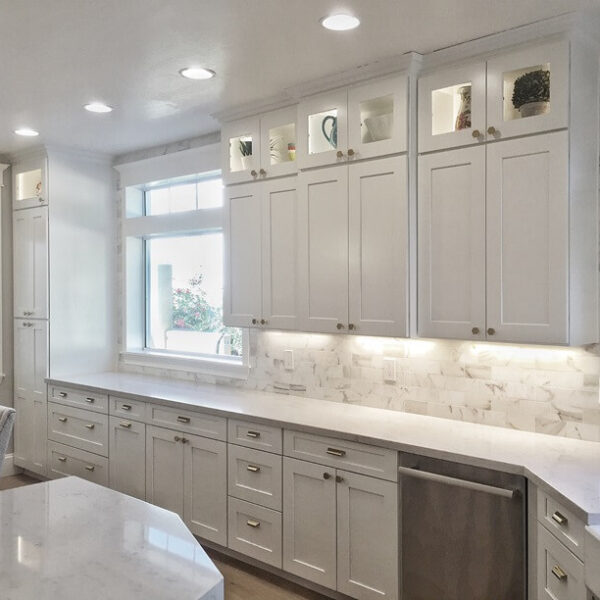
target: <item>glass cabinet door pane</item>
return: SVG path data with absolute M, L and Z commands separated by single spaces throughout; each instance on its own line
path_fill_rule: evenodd
M 308 115 L 308 148 L 309 154 L 317 154 L 337 149 L 338 145 L 338 112 L 336 108 L 314 114 Z
M 18 202 L 31 199 L 39 198 L 43 198 L 44 191 L 43 188 L 43 178 L 42 169 L 35 169 L 16 174 L 16 184 L 15 197 Z
M 284 125 L 269 128 L 268 137 L 269 135 L 269 164 L 272 166 L 288 162 L 294 162 L 296 159 L 296 128 L 295 123 L 289 123 Z
M 230 157 L 230 171 L 233 172 L 244 171 L 250 169 L 252 165 L 253 147 L 253 137 L 249 134 L 237 136 L 229 139 Z
M 472 86 L 471 82 L 465 82 L 443 88 L 433 90 L 431 93 L 431 127 L 432 135 L 437 135 L 449 133 L 471 128 L 471 96 Z
M 550 90 L 550 83 L 551 71 L 550 62 L 521 69 L 514 70 L 503 73 L 503 115 L 504 121 L 531 117 L 550 112 L 551 105 Z
M 363 101 L 359 103 L 361 131 L 361 143 L 370 143 L 390 139 L 392 138 L 394 121 L 394 96 L 391 94 L 384 96 Z

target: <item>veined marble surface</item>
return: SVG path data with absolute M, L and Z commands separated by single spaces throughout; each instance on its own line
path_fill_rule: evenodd
M 4 600 L 92 600 L 120 599 L 135 600 L 224 600 L 223 577 L 179 517 L 173 513 L 73 476 L 0 492 L 0 597 Z
M 216 414 L 264 420 L 284 427 L 312 431 L 422 454 L 524 475 L 563 502 L 589 524 L 600 524 L 600 444 L 596 443 L 552 436 L 367 407 L 266 392 L 242 390 L 226 386 L 180 382 L 148 376 L 112 372 L 75 376 L 60 380 L 50 379 L 48 383 L 73 386 L 123 397 L 173 405 L 183 408 L 195 408 Z

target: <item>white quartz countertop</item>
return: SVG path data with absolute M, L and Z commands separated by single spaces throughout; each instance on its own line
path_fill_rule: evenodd
M 263 420 L 285 427 L 311 431 L 421 454 L 524 475 L 563 502 L 588 524 L 600 524 L 600 443 L 577 440 L 380 409 L 273 393 L 243 390 L 228 386 L 188 383 L 141 375 L 109 372 L 47 380 L 50 384 L 73 386 L 123 397 L 173 405 L 183 408 L 196 408 L 221 415 Z
M 69 477 L 0 492 L 0 597 L 4 600 L 85 600 L 125 599 L 132 600 L 224 600 L 223 577 L 177 515 L 144 502 L 75 477 Z

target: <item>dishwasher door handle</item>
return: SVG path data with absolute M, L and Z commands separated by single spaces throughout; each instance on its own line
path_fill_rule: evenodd
M 422 479 L 451 485 L 504 497 L 512 499 L 520 495 L 519 490 L 509 489 L 485 484 L 462 479 L 421 470 L 415 468 L 403 467 L 398 468 L 400 474 Z

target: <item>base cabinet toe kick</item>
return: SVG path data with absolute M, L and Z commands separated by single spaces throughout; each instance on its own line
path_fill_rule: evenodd
M 195 408 L 82 390 L 49 385 L 47 407 L 46 477 L 52 478 L 73 475 L 147 501 L 179 514 L 191 531 L 208 545 L 334 598 L 353 598 L 357 600 L 476 600 L 491 597 L 509 600 L 591 600 L 595 597 L 585 584 L 585 564 L 594 554 L 586 550 L 586 523 L 570 506 L 518 475 L 400 451 L 389 447 L 288 428 L 248 417 L 218 415 Z

